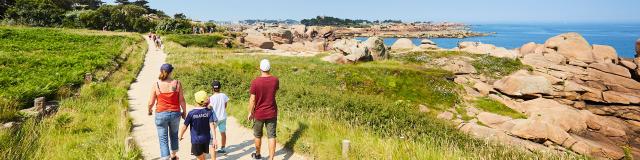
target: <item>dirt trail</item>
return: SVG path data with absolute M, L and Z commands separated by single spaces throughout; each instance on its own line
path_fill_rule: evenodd
M 166 55 L 162 50 L 156 49 L 152 41 L 145 37 L 149 46 L 149 49 L 145 57 L 145 61 L 143 67 L 136 80 L 131 86 L 130 90 L 128 91 L 130 108 L 129 112 L 133 120 L 133 129 L 132 134 L 138 146 L 142 149 L 143 155 L 145 159 L 160 159 L 160 151 L 158 138 L 155 123 L 154 116 L 147 116 L 147 103 L 150 92 L 150 88 L 154 82 L 156 82 L 160 66 L 165 63 Z M 218 155 L 218 159 L 251 159 L 250 156 L 255 150 L 253 143 L 253 138 L 252 131 L 246 128 L 242 127 L 234 117 L 228 117 L 227 124 L 227 155 Z M 178 154 L 181 159 L 194 159 L 195 157 L 190 155 L 190 150 L 191 146 L 190 141 L 189 131 L 186 131 L 184 140 L 180 141 Z M 300 155 L 295 154 L 282 148 L 279 143 L 276 152 L 276 159 L 308 159 Z M 268 155 L 268 146 L 266 138 L 263 142 L 261 154 L 265 157 Z M 193 108 L 187 107 L 187 111 Z M 182 126 L 183 120 L 180 121 Z

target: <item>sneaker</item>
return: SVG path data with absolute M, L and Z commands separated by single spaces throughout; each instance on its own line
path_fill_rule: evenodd
M 222 148 L 216 151 L 217 153 L 226 154 L 227 152 L 223 149 L 225 148 Z
M 261 155 L 256 153 L 252 153 L 251 156 L 253 158 L 259 160 L 257 159 L 262 159 Z

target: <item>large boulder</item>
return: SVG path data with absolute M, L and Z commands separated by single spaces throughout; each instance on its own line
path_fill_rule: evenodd
M 593 52 L 596 62 L 601 62 L 618 63 L 618 56 L 616 51 L 613 47 L 605 45 L 593 45 Z
M 404 38 L 400 38 L 391 46 L 391 50 L 410 50 L 415 48 L 416 47 L 411 40 L 412 39 Z
M 530 100 L 522 103 L 522 107 L 529 119 L 534 119 L 546 122 L 552 125 L 560 128 L 564 131 L 575 133 L 578 133 L 586 130 L 587 126 L 587 116 L 592 114 L 587 111 L 580 111 L 575 109 L 571 107 L 560 103 L 554 100 L 542 98 Z
M 360 44 L 357 40 L 353 39 L 339 39 L 332 43 L 331 48 L 332 46 L 332 49 L 340 53 L 347 55 L 349 54 L 349 50 L 354 46 L 359 48 Z
M 373 60 L 378 60 L 387 59 L 389 56 L 387 52 L 387 49 L 384 44 L 384 39 L 380 37 L 371 37 L 364 41 L 363 44 L 369 51 L 369 52 L 372 56 Z
M 354 62 L 356 61 L 365 60 L 371 60 L 371 55 L 369 54 L 369 50 L 357 41 L 358 40 L 352 39 L 342 39 L 335 41 L 332 46 L 335 51 L 344 55 L 346 60 Z
M 565 33 L 551 38 L 546 41 L 544 45 L 547 48 L 554 50 L 559 54 L 563 55 L 569 59 L 574 59 L 585 62 L 590 63 L 595 61 L 594 55 L 591 47 L 587 40 L 583 38 L 580 34 L 573 32 Z
M 631 75 L 628 69 L 625 67 L 611 63 L 607 62 L 602 62 L 604 63 L 592 63 L 587 67 L 591 68 L 596 69 L 600 71 L 621 76 L 628 78 L 631 78 Z
M 513 127 L 510 128 L 510 133 L 515 136 L 525 139 L 536 141 L 541 141 L 543 142 L 548 140 L 553 142 L 557 144 L 561 144 L 565 143 L 565 141 L 573 139 L 568 133 L 564 131 L 559 127 L 542 120 L 520 119 L 509 122 L 513 124 Z M 566 147 L 570 147 L 569 143 Z
M 510 136 L 503 131 L 496 129 L 491 128 L 474 123 L 464 123 L 459 126 L 459 128 L 461 131 L 470 135 L 477 138 L 486 140 L 499 142 L 503 144 L 507 145 L 511 147 L 515 147 L 532 151 L 545 152 L 552 152 L 551 150 L 543 145 L 533 142 L 514 137 Z
M 421 44 L 438 45 L 436 43 L 428 39 L 422 39 L 421 42 Z
M 553 91 L 552 85 L 547 78 L 543 76 L 530 74 L 526 71 L 522 70 L 495 82 L 494 87 L 499 91 L 505 94 L 513 96 L 532 96 L 547 95 L 551 95 Z
M 636 90 L 640 90 L 640 83 L 630 78 L 622 76 L 601 71 L 602 70 L 591 68 L 591 67 L 587 69 L 587 70 L 589 77 L 590 77 L 597 80 L 601 80 L 608 83 L 617 84 L 627 88 Z
M 461 42 L 458 44 L 458 48 L 460 51 L 464 51 L 476 54 L 485 54 L 496 57 L 510 58 L 514 59 L 518 57 L 518 53 L 517 52 L 513 50 L 509 50 L 503 47 L 496 47 L 495 45 L 489 44 L 485 44 L 478 42 Z
M 337 64 L 345 64 L 350 62 L 348 61 L 347 61 L 344 55 L 339 53 L 336 53 L 332 54 L 321 59 L 324 61 Z
M 344 56 L 346 60 L 354 62 L 359 61 L 366 61 L 371 60 L 371 56 L 368 51 L 366 47 L 351 46 L 348 51 L 348 55 Z
M 273 28 L 275 29 L 271 29 L 264 32 L 264 34 L 268 37 L 274 42 L 280 44 L 289 44 L 293 43 L 293 39 L 294 37 L 293 33 L 289 30 L 277 28 Z
M 519 51 L 521 56 L 527 55 L 525 54 L 535 53 L 535 49 L 539 46 L 537 44 L 533 42 L 528 42 L 530 43 L 527 43 L 520 47 Z
M 245 42 L 248 43 L 249 46 L 256 47 L 263 49 L 273 49 L 274 45 L 274 44 L 271 40 L 264 36 L 260 34 L 255 33 L 251 33 L 244 37 Z
M 428 50 L 435 50 L 439 49 L 439 48 L 436 43 L 428 39 L 423 39 L 422 38 L 421 43 L 418 47 L 421 49 Z

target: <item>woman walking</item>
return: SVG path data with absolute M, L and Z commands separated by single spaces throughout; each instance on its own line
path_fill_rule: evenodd
M 148 115 L 152 116 L 154 104 L 156 107 L 155 112 L 156 114 L 155 119 L 158 135 L 161 153 L 161 159 L 178 159 L 176 154 L 179 148 L 178 143 L 179 145 L 178 133 L 180 121 L 180 117 L 185 118 L 186 114 L 186 104 L 184 99 L 182 86 L 178 80 L 172 80 L 171 75 L 173 68 L 171 64 L 162 64 L 160 71 L 159 81 L 152 85 L 151 93 L 148 105 Z

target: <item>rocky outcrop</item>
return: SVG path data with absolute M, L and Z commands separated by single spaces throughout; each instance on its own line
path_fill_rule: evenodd
M 534 75 L 527 73 L 529 71 L 521 71 L 514 74 L 503 78 L 503 79 L 499 80 L 494 83 L 494 87 L 499 91 L 508 95 L 515 96 L 528 96 L 539 97 L 543 95 L 548 95 L 552 94 L 552 85 L 547 78 L 542 76 Z
M 421 43 L 418 47 L 421 49 L 428 50 L 435 50 L 439 49 L 439 48 L 436 43 L 428 39 L 423 39 L 422 41 L 421 39 Z
M 570 151 L 599 158 L 612 159 L 622 159 L 625 155 L 621 146 L 629 146 L 631 155 L 640 156 L 640 81 L 640 57 L 633 60 L 620 58 L 612 47 L 601 45 L 591 45 L 578 33 L 566 33 L 551 38 L 543 44 L 527 43 L 516 50 L 518 59 L 524 64 L 531 66 L 530 70 L 522 70 L 494 81 L 484 78 L 481 74 L 461 71 L 464 67 L 465 58 L 445 58 L 435 59 L 430 63 L 442 63 L 441 67 L 455 73 L 454 82 L 461 84 L 469 96 L 486 96 L 503 104 L 509 108 L 526 115 L 526 119 L 516 119 L 495 113 L 483 112 L 467 115 L 476 118 L 462 123 L 461 130 L 477 137 L 485 138 L 506 135 L 500 142 L 513 145 L 509 139 L 514 138 L 543 146 L 542 148 L 566 152 Z M 483 50 L 491 50 L 495 46 L 472 42 L 462 42 L 456 50 L 495 56 Z M 486 126 L 473 125 L 477 122 Z M 517 145 L 529 146 L 530 145 L 521 143 Z
M 371 37 L 362 43 L 368 50 L 372 56 L 373 60 L 379 60 L 388 59 L 389 55 L 386 47 L 384 44 L 384 42 L 383 38 L 377 37 Z
M 272 29 L 268 30 L 267 30 L 262 33 L 267 37 L 271 39 L 270 40 L 278 44 L 289 44 L 293 43 L 293 39 L 294 37 L 293 33 L 289 30 L 277 28 Z
M 616 51 L 613 47 L 605 45 L 593 45 L 593 51 L 595 62 L 610 63 L 618 63 L 618 56 Z
M 460 42 L 457 48 L 453 49 L 456 50 L 468 52 L 476 54 L 485 54 L 496 57 L 512 58 L 513 59 L 519 56 L 517 52 L 513 50 L 509 50 L 503 47 L 497 47 L 491 44 L 485 44 L 478 42 Z
M 549 39 L 544 44 L 545 48 L 551 49 L 557 53 L 562 55 L 572 60 L 573 59 L 588 63 L 594 62 L 595 60 L 592 48 L 588 42 L 580 34 L 573 32 L 567 33 L 556 36 Z
M 274 45 L 274 41 L 273 43 L 271 40 L 264 36 L 260 34 L 256 33 L 251 33 L 244 37 L 245 42 L 250 46 L 253 47 L 257 47 L 263 49 L 273 49 Z
M 411 50 L 415 48 L 417 48 L 416 47 L 411 40 L 412 39 L 404 38 L 400 38 L 391 46 L 391 50 Z

